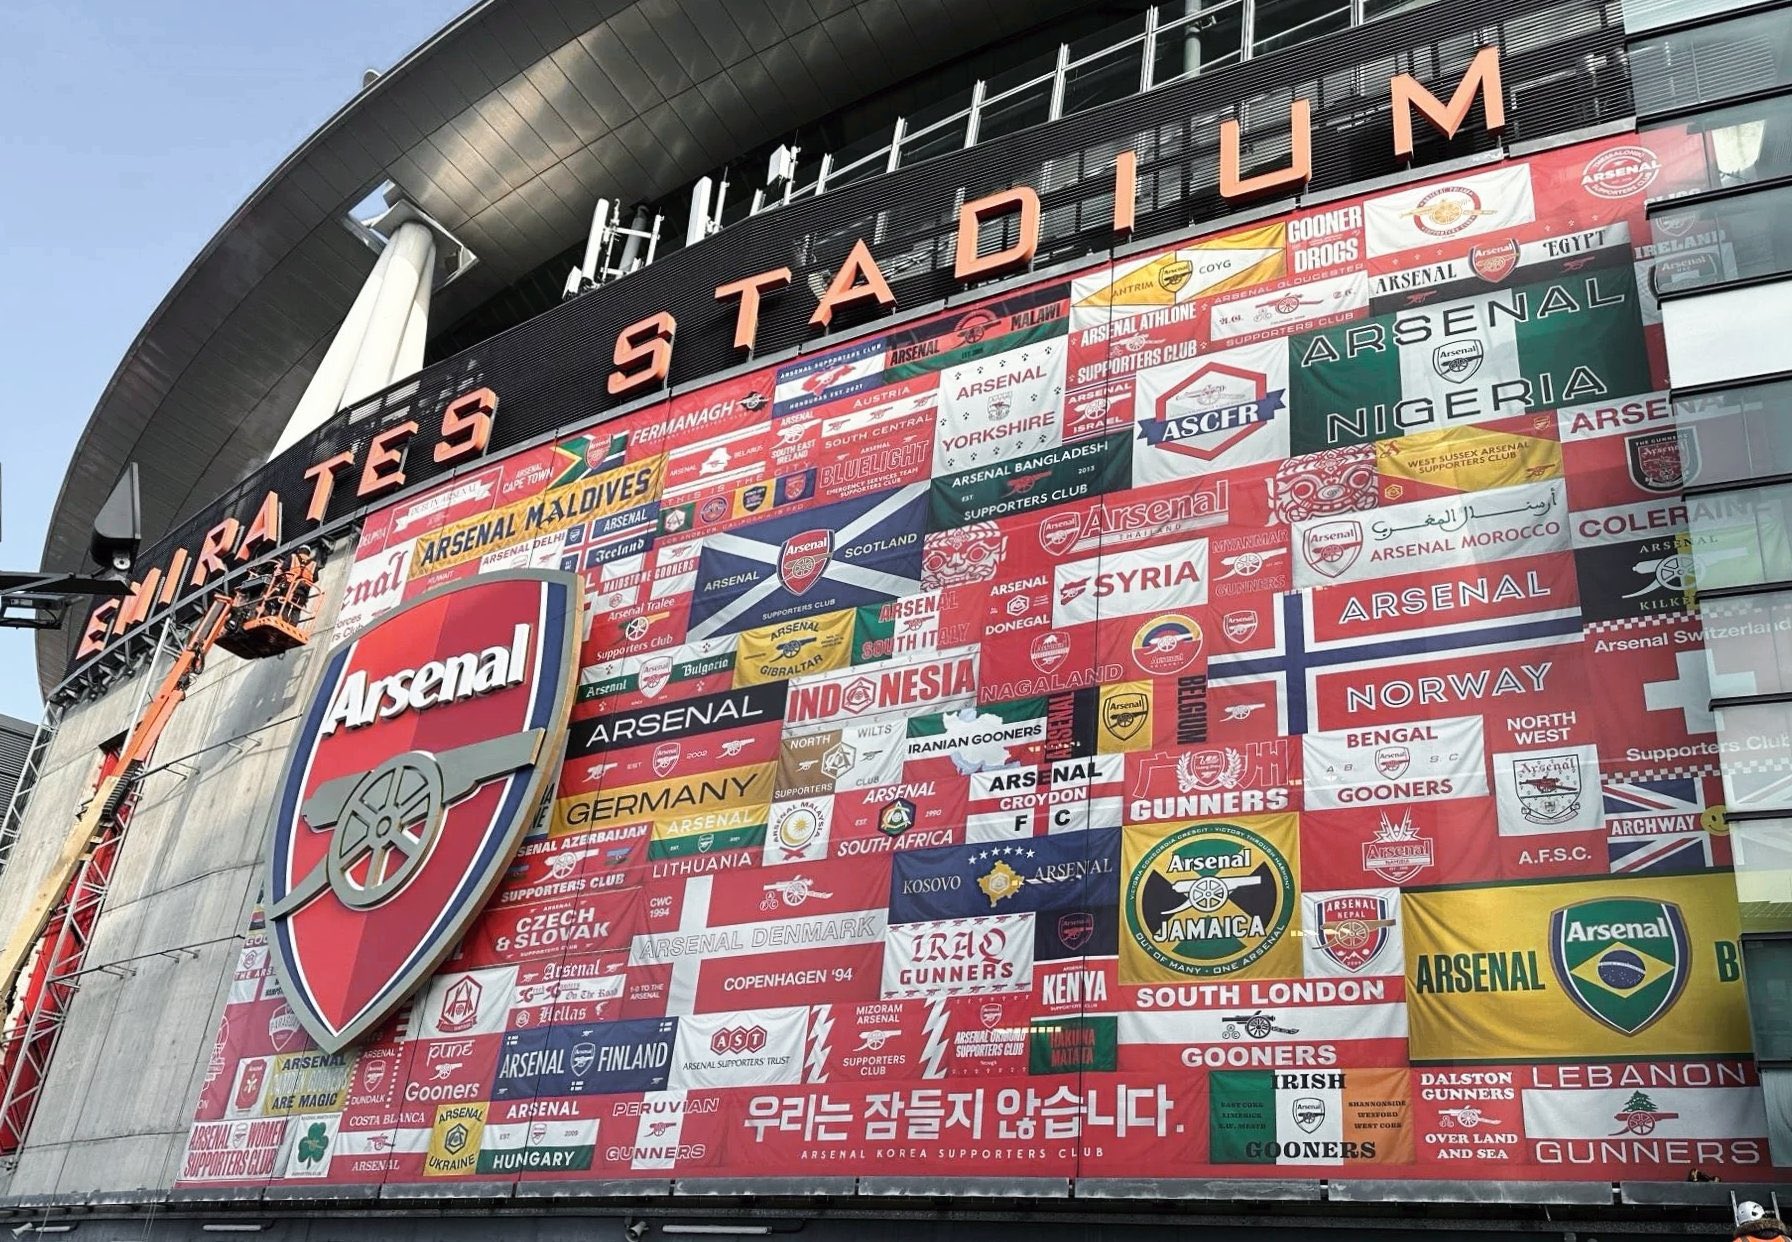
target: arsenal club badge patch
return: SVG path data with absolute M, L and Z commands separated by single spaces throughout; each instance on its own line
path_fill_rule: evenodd
M 335 1053 L 383 1021 L 429 976 L 466 931 L 504 874 L 556 774 L 576 675 L 581 591 L 577 577 L 557 570 L 514 570 L 486 574 L 432 590 L 370 625 L 331 652 L 291 753 L 275 813 L 264 899 L 272 961 L 290 1007 L 322 1050 Z

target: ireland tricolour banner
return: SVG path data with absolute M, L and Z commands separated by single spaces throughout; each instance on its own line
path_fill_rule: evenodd
M 1213 1071 L 1210 1076 L 1210 1157 L 1213 1164 L 1247 1164 L 1340 1166 L 1409 1163 L 1413 1159 L 1408 1072 L 1402 1069 L 1298 1070 L 1294 1071 Z
M 1648 391 L 1650 383 L 1633 268 L 1625 264 L 1600 267 L 1554 280 L 1497 290 L 1472 298 L 1385 314 L 1289 338 L 1291 447 L 1296 455 L 1564 406 L 1606 400 Z

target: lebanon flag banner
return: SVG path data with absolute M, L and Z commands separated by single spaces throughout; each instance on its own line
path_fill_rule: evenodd
M 1761 1139 L 1768 1133 L 1762 1094 L 1757 1086 L 1671 1087 L 1618 1087 L 1591 1089 L 1523 1090 L 1522 1101 L 1525 1132 L 1530 1140 L 1603 1140 L 1618 1136 L 1649 1135 L 1658 1140 L 1710 1140 Z
M 1634 270 L 1627 266 L 1602 268 L 1552 281 L 1536 282 L 1432 306 L 1417 307 L 1290 338 L 1290 408 L 1296 412 L 1290 448 L 1300 454 L 1590 402 L 1603 397 L 1646 392 L 1652 387 L 1640 327 L 1640 313 Z
M 858 859 L 781 868 L 770 877 L 757 869 L 688 877 L 649 885 L 644 904 L 645 931 L 633 937 L 629 957 L 631 998 L 662 997 L 667 1014 L 689 1014 L 876 999 L 878 995 L 890 876 L 887 859 Z
M 1214 1164 L 1234 1163 L 1342 1167 L 1411 1163 L 1413 1158 L 1409 1074 L 1404 1068 L 1294 1071 L 1214 1071 L 1210 1076 L 1210 1157 Z

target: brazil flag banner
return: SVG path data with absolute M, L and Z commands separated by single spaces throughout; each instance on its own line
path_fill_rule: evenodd
M 1720 874 L 1412 891 L 1403 896 L 1410 1048 L 1412 1062 L 1747 1055 L 1751 1044 L 1740 966 L 1734 884 L 1729 874 Z
M 1476 297 L 1393 312 L 1290 338 L 1291 451 L 1294 455 L 1644 392 L 1651 388 L 1634 271 L 1626 264 L 1490 292 Z

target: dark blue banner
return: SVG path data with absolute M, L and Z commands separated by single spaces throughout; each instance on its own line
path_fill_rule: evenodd
M 652 1091 L 666 1088 L 677 1026 L 677 1019 L 646 1019 L 586 1025 L 549 1026 L 505 1033 L 492 1093 L 492 1100 Z
M 894 855 L 889 917 L 891 922 L 911 922 L 1030 911 L 1096 910 L 1113 904 L 1118 885 L 1119 828 L 1108 828 L 1004 842 L 901 851 Z

